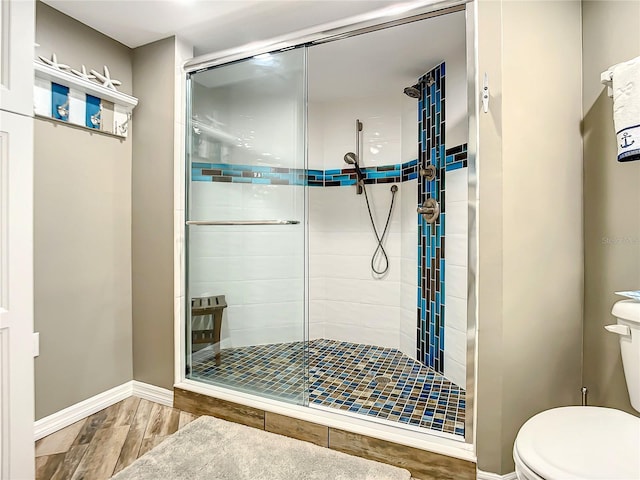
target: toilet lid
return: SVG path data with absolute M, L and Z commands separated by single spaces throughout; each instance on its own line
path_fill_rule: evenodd
M 562 407 L 543 412 L 529 419 L 520 430 L 516 439 L 515 447 L 520 458 L 535 473 L 548 480 L 564 479 L 579 479 L 636 480 L 640 479 L 640 418 L 617 410 L 599 407 Z

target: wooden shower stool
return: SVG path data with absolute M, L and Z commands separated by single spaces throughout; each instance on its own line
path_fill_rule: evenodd
M 215 353 L 215 362 L 218 367 L 220 364 L 220 340 L 223 311 L 227 306 L 224 294 L 215 296 L 201 297 L 194 297 L 191 302 L 191 317 L 192 327 L 196 317 L 205 316 L 212 316 L 211 329 L 195 330 L 192 328 L 192 345 L 197 344 L 208 344 L 212 345 Z

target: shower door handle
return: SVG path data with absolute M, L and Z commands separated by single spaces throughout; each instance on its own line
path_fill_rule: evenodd
M 223 220 L 219 221 L 185 221 L 186 225 L 203 226 L 238 226 L 267 225 L 290 225 L 299 224 L 301 221 L 293 220 Z

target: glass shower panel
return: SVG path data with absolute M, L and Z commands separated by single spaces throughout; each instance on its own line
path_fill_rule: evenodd
M 260 55 L 247 60 L 191 74 L 189 80 L 188 146 L 189 176 L 187 192 L 186 230 L 187 252 L 186 378 L 298 404 L 306 404 L 305 251 L 305 117 L 306 103 L 305 48 Z

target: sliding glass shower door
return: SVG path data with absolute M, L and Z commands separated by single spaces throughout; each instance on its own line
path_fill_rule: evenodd
M 305 111 L 306 107 L 305 48 L 283 52 L 259 55 L 249 59 L 191 74 L 189 78 L 187 158 L 188 164 L 186 227 L 187 257 L 186 378 L 299 404 L 306 403 L 305 240 Z

